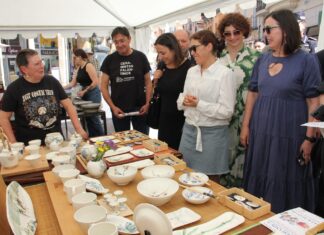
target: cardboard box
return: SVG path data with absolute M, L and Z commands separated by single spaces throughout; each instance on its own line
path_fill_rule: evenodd
M 156 164 L 163 165 L 167 165 L 171 166 L 177 171 L 181 171 L 185 169 L 186 169 L 186 163 L 172 154 L 168 153 L 164 154 L 161 154 L 157 155 L 154 157 L 154 161 Z
M 253 220 L 271 212 L 271 204 L 246 192 L 244 190 L 236 188 L 231 188 L 223 191 L 218 194 L 220 203 L 228 207 L 248 219 Z M 231 194 L 237 194 L 252 202 L 257 204 L 261 206 L 260 207 L 255 209 L 249 209 L 242 205 L 230 199 L 229 195 L 233 195 Z

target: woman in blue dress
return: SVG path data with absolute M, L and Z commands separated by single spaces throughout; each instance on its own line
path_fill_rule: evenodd
M 265 19 L 263 30 L 271 50 L 261 56 L 255 64 L 250 83 L 240 139 L 242 144 L 247 147 L 247 154 L 244 166 L 243 186 L 245 190 L 271 203 L 273 211 L 277 213 L 299 206 L 311 211 L 314 211 L 314 184 L 312 176 L 312 166 L 309 160 L 315 134 L 314 128 L 301 127 L 302 124 L 314 119 L 309 115 L 319 104 L 318 93 L 316 89 L 320 81 L 320 72 L 318 64 L 314 56 L 300 49 L 300 34 L 298 24 L 292 12 L 288 10 L 281 10 L 270 13 Z M 303 166 L 296 160 L 299 155 L 306 162 Z

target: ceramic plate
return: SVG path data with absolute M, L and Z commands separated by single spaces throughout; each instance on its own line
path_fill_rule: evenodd
M 103 187 L 99 180 L 89 177 L 83 175 L 79 175 L 79 178 L 86 182 L 86 189 L 89 191 L 99 194 L 104 194 L 108 192 L 109 190 Z
M 183 174 L 179 177 L 179 181 L 184 184 L 190 186 L 201 186 L 205 184 L 209 179 L 207 175 L 203 173 L 195 172 L 191 172 Z
M 134 210 L 134 214 L 133 218 L 138 230 L 141 234 L 144 234 L 145 229 L 153 235 L 156 234 L 172 234 L 172 229 L 171 224 L 165 213 L 155 206 L 152 205 L 147 203 L 142 203 L 137 206 Z
M 189 224 L 197 221 L 201 219 L 201 216 L 189 208 L 184 207 L 172 212 L 168 213 L 167 216 L 170 222 L 173 229 Z
M 133 166 L 137 168 L 138 169 L 145 168 L 143 167 L 151 166 L 155 164 L 155 162 L 150 159 L 147 159 L 143 160 L 130 163 L 124 164 L 123 165 Z
M 90 141 L 96 143 L 94 142 L 101 141 L 110 140 L 115 139 L 115 137 L 111 135 L 107 135 L 109 136 L 103 136 L 90 138 Z
M 125 147 L 121 147 L 116 149 L 115 150 L 111 149 L 105 152 L 104 157 L 108 157 L 117 155 L 121 154 L 126 153 L 132 150 L 134 148 L 127 146 L 123 146 Z
M 182 230 L 178 230 L 173 232 L 173 235 L 202 235 L 200 234 L 209 235 L 214 235 L 223 233 L 241 224 L 245 221 L 244 217 L 236 213 L 232 212 L 226 212 L 221 215 L 210 221 L 203 224 L 188 228 Z
M 139 157 L 147 157 L 155 154 L 154 153 L 154 152 L 151 151 L 145 148 L 140 148 L 142 149 L 138 149 L 130 151 L 130 153 L 131 153 L 136 156 Z
M 107 157 L 106 160 L 111 163 L 116 163 L 122 161 L 128 160 L 129 159 L 134 158 L 134 156 L 128 153 L 124 154 L 123 154 L 110 157 Z
M 118 232 L 125 234 L 139 234 L 139 232 L 137 230 L 136 226 L 134 222 L 128 219 L 121 216 L 112 215 L 108 215 L 107 218 L 108 222 L 109 222 L 117 226 L 118 230 Z
M 37 223 L 35 216 L 32 202 L 30 197 L 23 187 L 21 187 L 15 180 L 8 185 L 6 192 L 6 198 L 7 216 L 10 227 L 14 234 L 18 235 L 30 235 L 35 234 Z M 3 216 L 5 215 L 0 215 Z

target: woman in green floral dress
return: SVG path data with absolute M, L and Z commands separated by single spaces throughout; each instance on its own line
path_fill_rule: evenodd
M 248 37 L 251 31 L 251 27 L 249 21 L 244 16 L 239 13 L 229 13 L 224 16 L 218 27 L 219 32 L 225 42 L 226 46 L 219 59 L 220 62 L 233 70 L 236 76 L 237 84 L 237 92 L 235 108 L 233 116 L 229 126 L 230 128 L 230 143 L 229 147 L 230 155 L 229 163 L 230 173 L 222 176 L 220 182 L 223 186 L 230 187 L 237 186 L 235 187 L 240 187 L 242 183 L 245 150 L 240 144 L 239 136 L 240 136 L 241 127 L 245 105 L 248 85 L 254 64 L 259 56 L 259 52 L 244 45 L 244 39 Z

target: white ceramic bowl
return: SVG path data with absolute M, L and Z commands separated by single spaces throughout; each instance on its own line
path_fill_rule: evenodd
M 144 168 L 141 172 L 141 173 L 144 179 L 153 178 L 171 178 L 174 176 L 175 172 L 174 168 L 170 166 L 166 165 L 154 165 Z
M 73 169 L 75 169 L 75 166 L 71 164 L 64 164 L 66 165 L 61 165 L 55 166 L 52 170 L 55 175 L 59 178 L 59 173 L 64 170 Z
M 130 166 L 125 166 L 121 165 L 121 166 L 110 167 L 107 171 L 108 176 L 112 181 L 118 185 L 126 185 L 132 181 L 135 177 L 137 172 L 137 168 Z
M 71 201 L 72 201 L 73 208 L 76 210 L 80 209 L 82 207 L 91 205 L 95 205 L 96 203 L 97 195 L 93 193 L 89 192 L 85 192 L 77 194 L 76 195 L 72 197 Z
M 50 147 L 51 142 L 52 143 L 57 143 L 59 146 L 63 141 L 64 139 L 61 133 L 59 132 L 52 132 L 54 133 L 50 133 L 46 134 L 45 141 L 46 146 L 49 147 Z
M 71 179 L 76 179 L 80 172 L 78 169 L 65 169 L 67 170 L 63 170 L 59 172 L 59 176 L 63 184 L 67 181 Z
M 147 199 L 148 202 L 156 206 L 160 206 L 166 203 L 171 200 L 171 199 L 179 189 L 179 184 L 175 181 L 171 179 L 167 178 L 149 178 L 151 179 L 146 179 L 140 182 L 137 186 L 137 190 L 143 197 Z
M 67 164 L 71 163 L 70 162 L 70 158 L 72 158 L 68 155 L 57 155 L 53 157 L 52 160 L 52 164 L 55 166 Z
M 87 233 L 88 230 L 91 224 L 92 224 L 105 221 L 106 219 L 107 214 L 107 210 L 103 207 L 96 205 L 89 205 L 91 206 L 86 206 L 79 209 L 74 213 L 74 219 L 78 222 L 82 229 L 84 233 Z
M 34 145 L 41 146 L 41 139 L 33 139 L 35 140 L 31 140 L 27 143 L 30 145 Z
M 29 152 L 30 155 L 35 154 L 39 154 L 39 152 L 40 146 L 34 145 L 29 145 L 24 148 Z
M 202 204 L 208 201 L 210 198 L 210 197 L 202 194 L 205 192 L 212 195 L 213 195 L 213 191 L 206 187 L 201 187 L 197 186 L 195 187 L 191 187 L 182 191 L 182 195 L 187 202 L 194 204 Z M 190 190 L 191 189 L 193 190 Z
M 38 165 L 40 163 L 40 159 L 41 155 L 39 154 L 30 154 L 32 155 L 27 155 L 25 158 L 25 159 L 30 165 L 34 167 Z
M 118 235 L 118 230 L 117 226 L 111 223 L 107 222 L 99 222 L 101 223 L 92 224 L 88 230 L 88 235 Z

